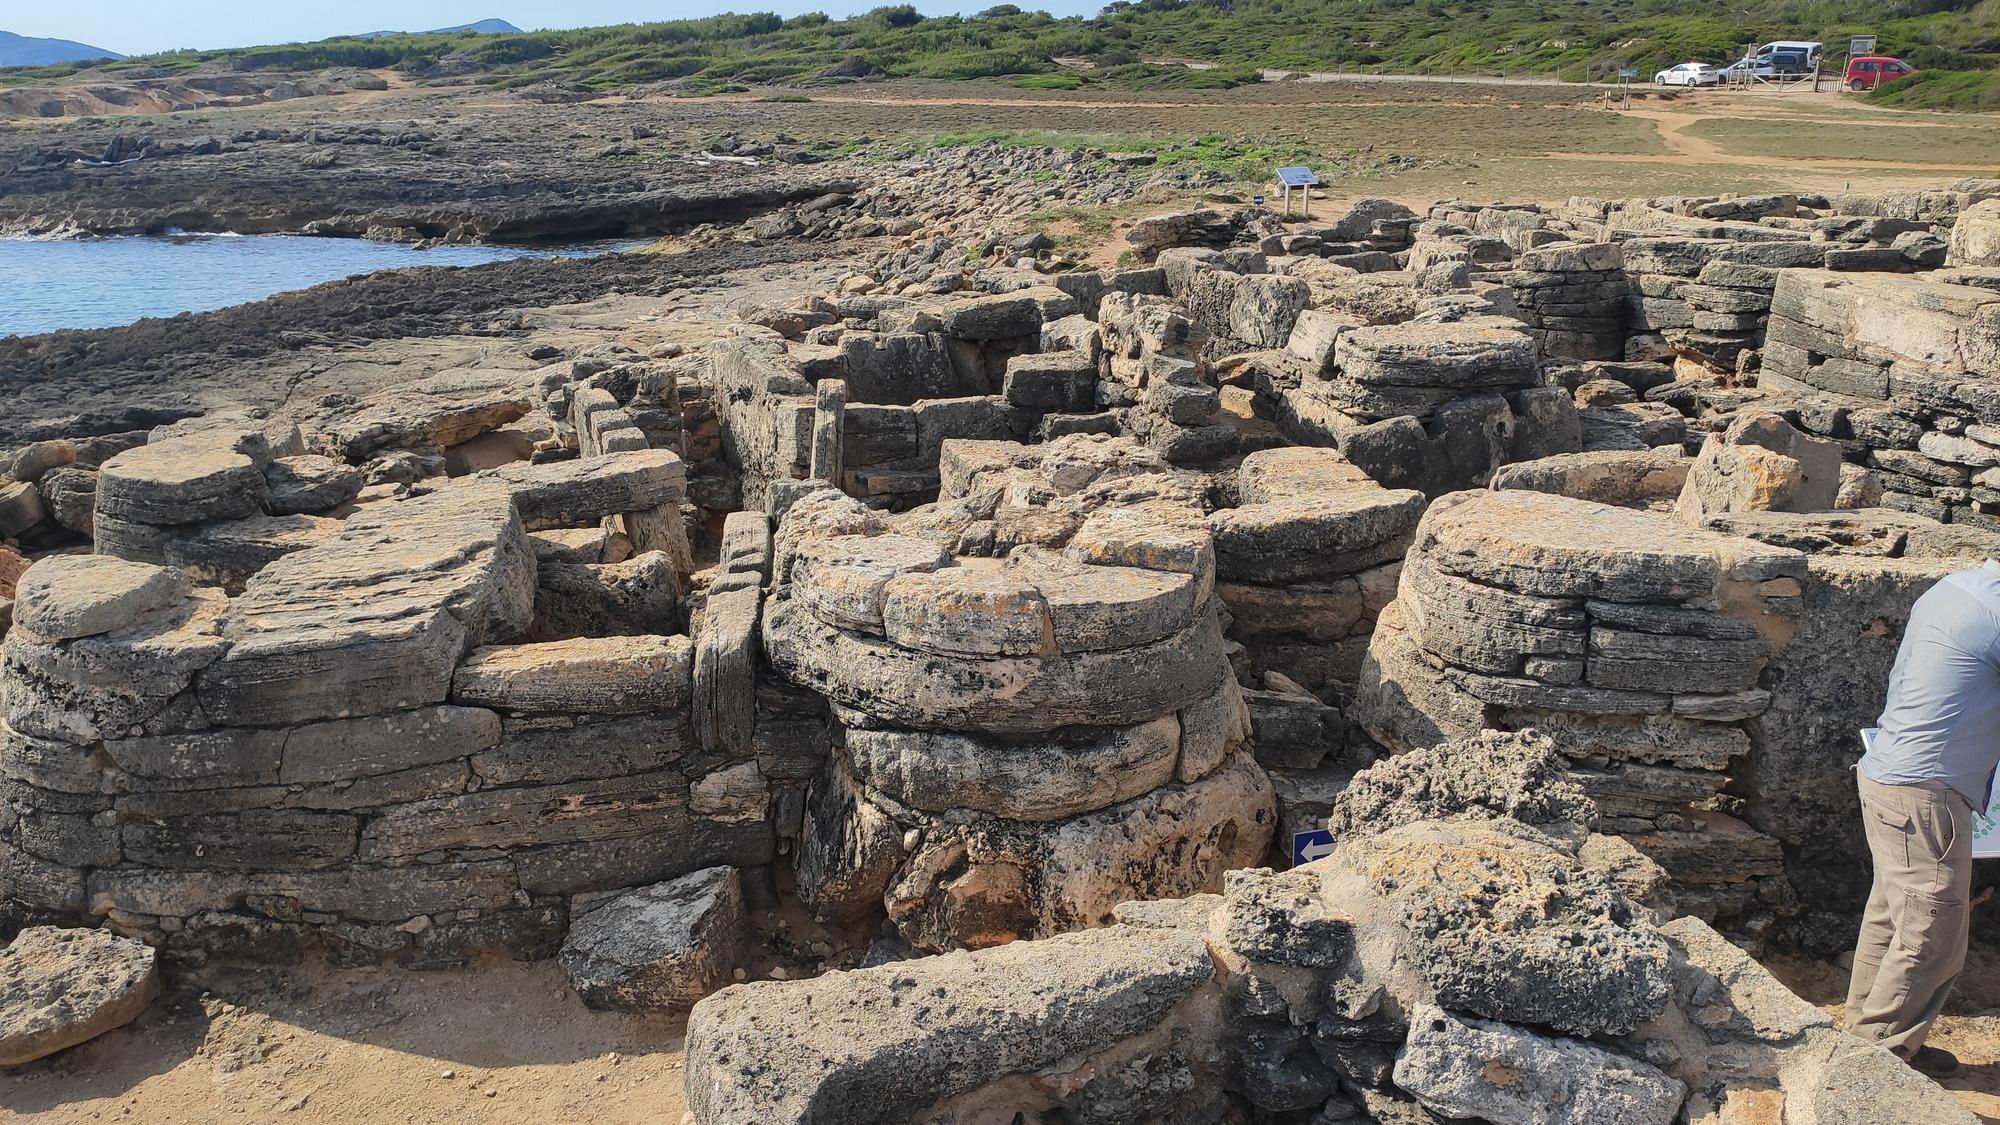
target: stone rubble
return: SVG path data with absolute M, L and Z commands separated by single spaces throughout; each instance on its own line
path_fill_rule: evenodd
M 1843 1035 L 1707 926 L 1691 918 L 1656 927 L 1590 857 L 1589 803 L 1573 785 L 1555 780 L 1559 808 L 1521 790 L 1460 802 L 1446 795 L 1460 743 L 1422 760 L 1376 766 L 1385 795 L 1364 810 L 1335 807 L 1337 823 L 1365 823 L 1373 812 L 1398 826 L 1346 837 L 1333 855 L 1289 872 L 1235 871 L 1220 895 L 1124 904 L 1109 928 L 790 982 L 733 985 L 694 1007 L 686 1040 L 688 1104 L 699 1122 L 975 1121 L 1026 1113 L 1086 1122 L 1169 1120 L 1426 1121 L 1469 1117 L 1499 1123 L 1748 1120 L 1753 1105 L 1770 1120 L 1974 1120 L 1945 1092 L 1880 1049 Z M 1531 737 L 1485 735 L 1472 750 L 1529 785 L 1557 766 L 1553 748 Z
M 0 953 L 0 1067 L 17 1066 L 88 1041 L 137 1019 L 157 995 L 160 985 L 155 951 L 145 944 L 98 930 L 31 927 L 21 930 Z

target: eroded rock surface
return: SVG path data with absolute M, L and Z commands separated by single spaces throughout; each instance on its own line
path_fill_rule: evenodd
M 16 1066 L 87 1041 L 135 1020 L 158 994 L 160 983 L 153 950 L 142 943 L 97 930 L 32 927 L 22 930 L 0 953 L 0 1066 Z

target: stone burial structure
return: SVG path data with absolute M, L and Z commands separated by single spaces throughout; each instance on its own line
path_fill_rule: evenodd
M 181 965 L 216 957 L 441 967 L 490 949 L 557 959 L 590 1008 L 692 1014 L 689 1099 L 701 1121 L 959 1120 L 1598 1121 L 1864 1120 L 1887 1104 L 1953 1117 L 1889 1058 L 1848 1041 L 1724 941 L 1826 954 L 1850 942 L 1867 875 L 1844 750 L 1876 711 L 1909 605 L 1940 576 L 2000 550 L 1990 519 L 2000 449 L 1988 183 L 1931 196 L 1437 205 L 1424 215 L 1378 200 L 1310 228 L 1255 211 L 1162 216 L 1133 230 L 1141 267 L 1085 271 L 1032 238 L 989 237 L 985 259 L 913 240 L 826 293 L 683 333 L 655 354 L 506 347 L 367 401 L 331 394 L 281 416 L 150 417 L 39 441 L 0 460 L 0 895 L 6 927 L 91 927 Z M 823 942 L 753 942 L 793 895 Z M 1331 830 L 1333 854 L 1285 872 L 1294 832 Z M 726 987 L 771 958 L 804 981 Z
M 975 947 L 1107 923 L 1116 904 L 1140 890 L 1168 893 L 1214 885 L 1221 873 L 1256 861 L 1270 845 L 1271 788 L 1244 748 L 1250 725 L 1244 701 L 1223 651 L 1210 555 L 1152 558 L 1144 541 L 1092 538 L 1067 550 L 1017 550 L 1002 558 L 957 555 L 933 538 L 873 529 L 870 510 L 830 490 L 800 499 L 788 519 L 764 623 L 764 643 L 777 672 L 826 696 L 839 729 L 828 772 L 815 788 L 801 834 L 800 894 L 822 917 L 855 918 L 883 909 L 904 940 L 927 950 Z
M 1108 928 L 795 981 L 735 986 L 696 1005 L 687 1031 L 686 1091 L 695 1120 L 707 1123 L 1063 1120 L 1080 1122 L 1195 1121 L 1670 1123 L 1680 1121 L 1974 1121 L 1950 1095 L 1882 1049 L 1847 1036 L 1700 920 L 1655 921 L 1659 871 L 1617 839 L 1593 833 L 1596 810 L 1546 740 L 1491 733 L 1404 755 L 1358 774 L 1330 818 L 1346 841 L 1332 856 L 1290 871 L 1237 870 L 1218 894 L 1122 905 Z

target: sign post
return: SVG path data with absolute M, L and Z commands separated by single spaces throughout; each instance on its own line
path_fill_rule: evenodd
M 1639 72 L 1636 68 L 1620 68 L 1618 73 L 1623 91 L 1623 100 L 1625 105 L 1629 107 L 1630 87 L 1631 81 L 1637 77 Z
M 1301 189 L 1303 201 L 1304 218 L 1310 219 L 1310 187 L 1320 184 L 1315 175 L 1309 168 L 1301 166 L 1286 166 L 1277 169 L 1277 176 L 1283 188 L 1283 201 L 1285 213 L 1288 217 L 1291 212 L 1291 192 L 1294 187 Z
M 1849 41 L 1847 58 L 1843 65 L 1840 84 L 1844 86 L 1849 66 L 1854 58 L 1873 55 L 1876 51 L 1877 35 L 1852 35 Z M 1817 93 L 1818 87 L 1816 80 L 1814 89 Z

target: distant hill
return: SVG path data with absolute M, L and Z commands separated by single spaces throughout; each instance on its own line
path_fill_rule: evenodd
M 464 33 L 485 34 L 521 34 L 521 30 L 505 20 L 494 18 L 489 18 L 471 23 L 413 33 L 394 31 L 377 31 L 359 34 L 352 38 L 372 39 L 403 34 L 413 34 L 430 35 Z
M 0 67 L 37 66 L 74 61 L 124 58 L 118 53 L 81 43 L 62 39 L 26 37 L 0 30 Z

